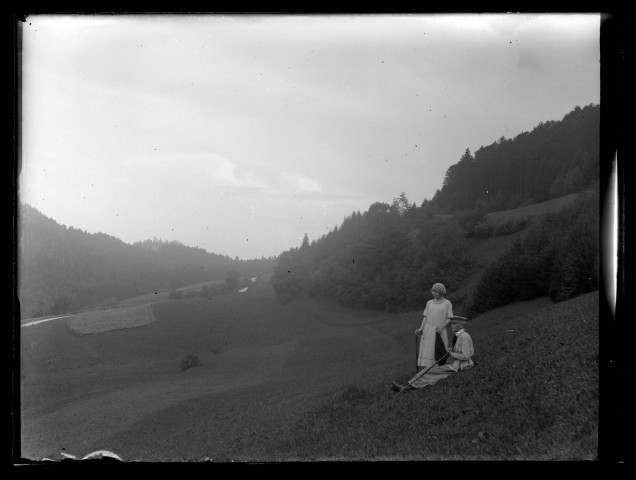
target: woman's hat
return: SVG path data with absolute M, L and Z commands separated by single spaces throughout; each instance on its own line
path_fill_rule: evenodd
M 441 283 L 435 283 L 432 288 L 432 290 L 439 293 L 444 294 L 446 293 L 446 289 L 444 285 Z
M 449 323 L 452 325 L 452 324 L 456 324 L 464 326 L 467 324 L 467 319 L 466 319 L 462 317 L 453 317 L 450 321 Z

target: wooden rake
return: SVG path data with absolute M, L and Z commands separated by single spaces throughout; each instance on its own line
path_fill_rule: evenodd
M 405 390 L 410 386 L 411 386 L 413 382 L 420 378 L 440 362 L 448 357 L 449 353 L 447 353 L 444 355 L 432 365 L 426 369 L 421 371 L 421 372 L 416 375 L 408 382 L 406 386 L 394 395 L 393 398 L 397 396 Z

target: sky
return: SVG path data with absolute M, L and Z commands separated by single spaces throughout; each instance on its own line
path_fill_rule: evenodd
M 275 256 L 301 244 L 305 232 L 312 242 L 331 230 L 354 211 L 365 212 L 373 202 L 390 202 L 404 192 L 411 203 L 420 204 L 440 190 L 447 167 L 457 163 L 467 148 L 473 152 L 503 137 L 511 138 L 548 120 L 560 120 L 576 106 L 600 103 L 600 16 L 595 14 L 341 15 L 32 15 L 22 24 L 20 172 L 17 197 L 59 223 L 92 233 L 103 232 L 129 243 L 157 238 L 243 259 Z

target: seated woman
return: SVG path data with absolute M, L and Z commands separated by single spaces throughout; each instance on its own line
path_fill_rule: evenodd
M 399 385 L 394 381 L 390 388 L 398 393 L 406 389 L 422 388 L 426 386 L 431 385 L 455 372 L 472 368 L 474 364 L 472 357 L 474 354 L 474 349 L 472 339 L 466 330 L 467 321 L 455 318 L 451 322 L 451 331 L 455 334 L 456 340 L 453 348 L 448 350 L 448 355 L 454 359 L 453 363 L 442 365 L 435 365 L 417 374 L 405 385 Z

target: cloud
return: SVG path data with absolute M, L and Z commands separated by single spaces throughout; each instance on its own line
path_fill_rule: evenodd
M 281 176 L 282 183 L 285 189 L 287 190 L 303 192 L 321 192 L 322 189 L 319 183 L 314 179 L 295 173 L 283 172 Z
M 200 168 L 205 180 L 216 186 L 239 188 L 253 188 L 260 189 L 268 187 L 264 182 L 258 179 L 253 171 L 248 171 L 244 173 L 239 172 L 239 167 L 237 163 L 219 155 L 215 154 L 202 154 L 201 158 L 195 160 L 198 167 Z
M 35 16 L 24 29 L 23 74 L 23 177 L 29 177 L 21 193 L 47 207 L 45 213 L 63 222 L 124 237 L 130 241 L 156 236 L 195 243 L 206 236 L 206 247 L 232 254 L 253 255 L 290 248 L 305 231 L 314 239 L 354 210 L 364 210 L 375 201 L 389 202 L 403 190 L 415 203 L 434 195 L 448 166 L 457 162 L 467 146 L 473 151 L 503 136 L 514 135 L 548 119 L 559 119 L 575 105 L 598 101 L 598 16 L 506 15 L 248 16 L 240 15 L 188 16 Z
M 309 176 L 264 165 L 251 165 L 247 162 L 233 160 L 214 152 L 198 151 L 194 152 L 182 152 L 150 153 L 127 163 L 120 176 L 132 187 L 135 182 L 137 189 L 143 188 L 166 195 L 179 192 L 188 192 L 188 196 L 195 195 L 208 195 L 212 192 L 224 192 L 223 195 L 237 195 L 246 198 L 265 200 L 298 195 L 321 197 L 324 192 L 319 182 Z

